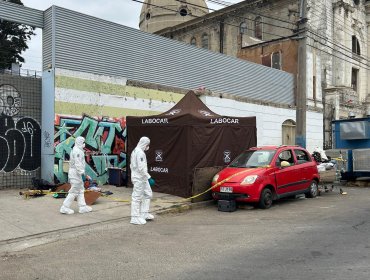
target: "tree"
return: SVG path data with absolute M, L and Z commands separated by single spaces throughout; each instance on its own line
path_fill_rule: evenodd
M 27 25 L 10 22 L 0 19 L 0 69 L 6 69 L 10 68 L 12 63 L 18 63 L 20 64 L 26 60 L 20 54 L 28 48 L 26 41 L 30 40 L 32 35 L 35 35 L 34 31 L 36 27 L 27 26 Z M 6 0 L 9 2 L 21 5 L 23 6 L 22 0 Z

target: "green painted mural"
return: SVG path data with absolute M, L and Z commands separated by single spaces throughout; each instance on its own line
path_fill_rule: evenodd
M 68 163 L 69 157 L 76 137 L 81 136 L 85 137 L 86 141 L 86 159 L 87 165 L 86 174 L 96 181 L 100 184 L 105 184 L 108 180 L 108 167 L 117 167 L 122 168 L 126 167 L 125 139 L 126 139 L 125 118 L 95 118 L 88 116 L 84 116 L 80 118 L 57 115 L 55 123 L 55 133 L 54 137 L 55 151 L 55 159 L 54 172 L 56 179 L 60 182 L 67 182 L 67 174 L 63 168 L 63 163 Z

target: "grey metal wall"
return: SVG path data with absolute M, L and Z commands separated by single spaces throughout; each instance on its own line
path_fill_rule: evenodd
M 53 21 L 52 19 L 53 11 L 55 7 L 51 7 L 45 11 L 44 12 L 44 18 L 43 16 L 44 23 L 44 27 L 42 35 L 43 36 L 42 47 L 42 56 L 43 66 L 42 64 L 43 69 L 48 69 L 49 67 L 47 66 L 52 65 L 53 61 L 52 57 L 53 49 L 53 36 L 52 32 L 53 28 Z
M 45 70 L 51 65 L 52 67 L 98 74 L 120 76 L 133 80 L 159 84 L 167 86 L 193 89 L 202 86 L 217 93 L 228 93 L 236 96 L 277 103 L 294 104 L 294 78 L 291 74 L 198 48 L 179 42 L 93 17 L 59 7 L 53 6 L 44 12 L 43 57 L 43 69 Z M 0 17 L 18 22 L 31 22 L 31 25 L 40 26 L 40 11 L 23 7 L 0 1 Z
M 26 7 L 12 3 L 0 0 L 0 18 L 5 20 L 24 24 L 36 27 L 43 28 L 43 11 Z
M 54 7 L 55 11 L 55 42 L 55 68 L 59 68 L 96 74 L 122 76 L 134 80 L 159 84 L 168 86 L 192 89 L 203 86 L 217 93 L 227 93 L 237 96 L 272 102 L 287 104 L 294 104 L 294 78 L 291 74 L 202 49 L 197 48 L 186 44 L 148 33 L 59 7 Z M 44 47 L 44 57 L 50 59 L 51 47 Z M 48 34 L 45 39 L 50 39 Z M 49 16 L 49 11 L 45 14 Z

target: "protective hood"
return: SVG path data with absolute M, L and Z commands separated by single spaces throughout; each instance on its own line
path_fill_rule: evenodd
M 85 140 L 85 138 L 80 136 L 78 138 L 77 136 L 75 143 L 76 147 L 82 150 L 83 150 L 83 149 L 85 145 L 84 146 Z
M 145 137 L 141 137 L 137 145 L 137 148 L 138 146 L 141 150 L 145 151 L 147 147 L 148 147 L 150 143 L 150 139 L 149 138 L 144 136 Z

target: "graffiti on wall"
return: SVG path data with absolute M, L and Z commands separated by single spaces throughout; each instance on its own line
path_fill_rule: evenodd
M 124 168 L 126 164 L 125 142 L 126 136 L 126 123 L 124 118 L 110 118 L 106 117 L 100 118 L 94 118 L 86 115 L 81 118 L 66 116 L 56 115 L 55 126 L 54 144 L 55 148 L 55 164 L 54 173 L 57 179 L 61 182 L 66 182 L 68 178 L 65 168 L 63 171 L 63 163 L 68 163 L 70 153 L 74 145 L 75 138 L 82 135 L 85 139 L 86 147 L 86 174 L 101 184 L 108 182 L 108 167 L 115 167 Z
M 22 105 L 21 97 L 16 88 L 10 85 L 1 85 L 0 88 L 0 171 L 6 172 L 6 173 L 15 171 L 17 168 L 28 171 L 33 171 L 40 167 L 41 163 L 41 131 L 39 123 L 33 118 L 22 116 L 18 116 Z

